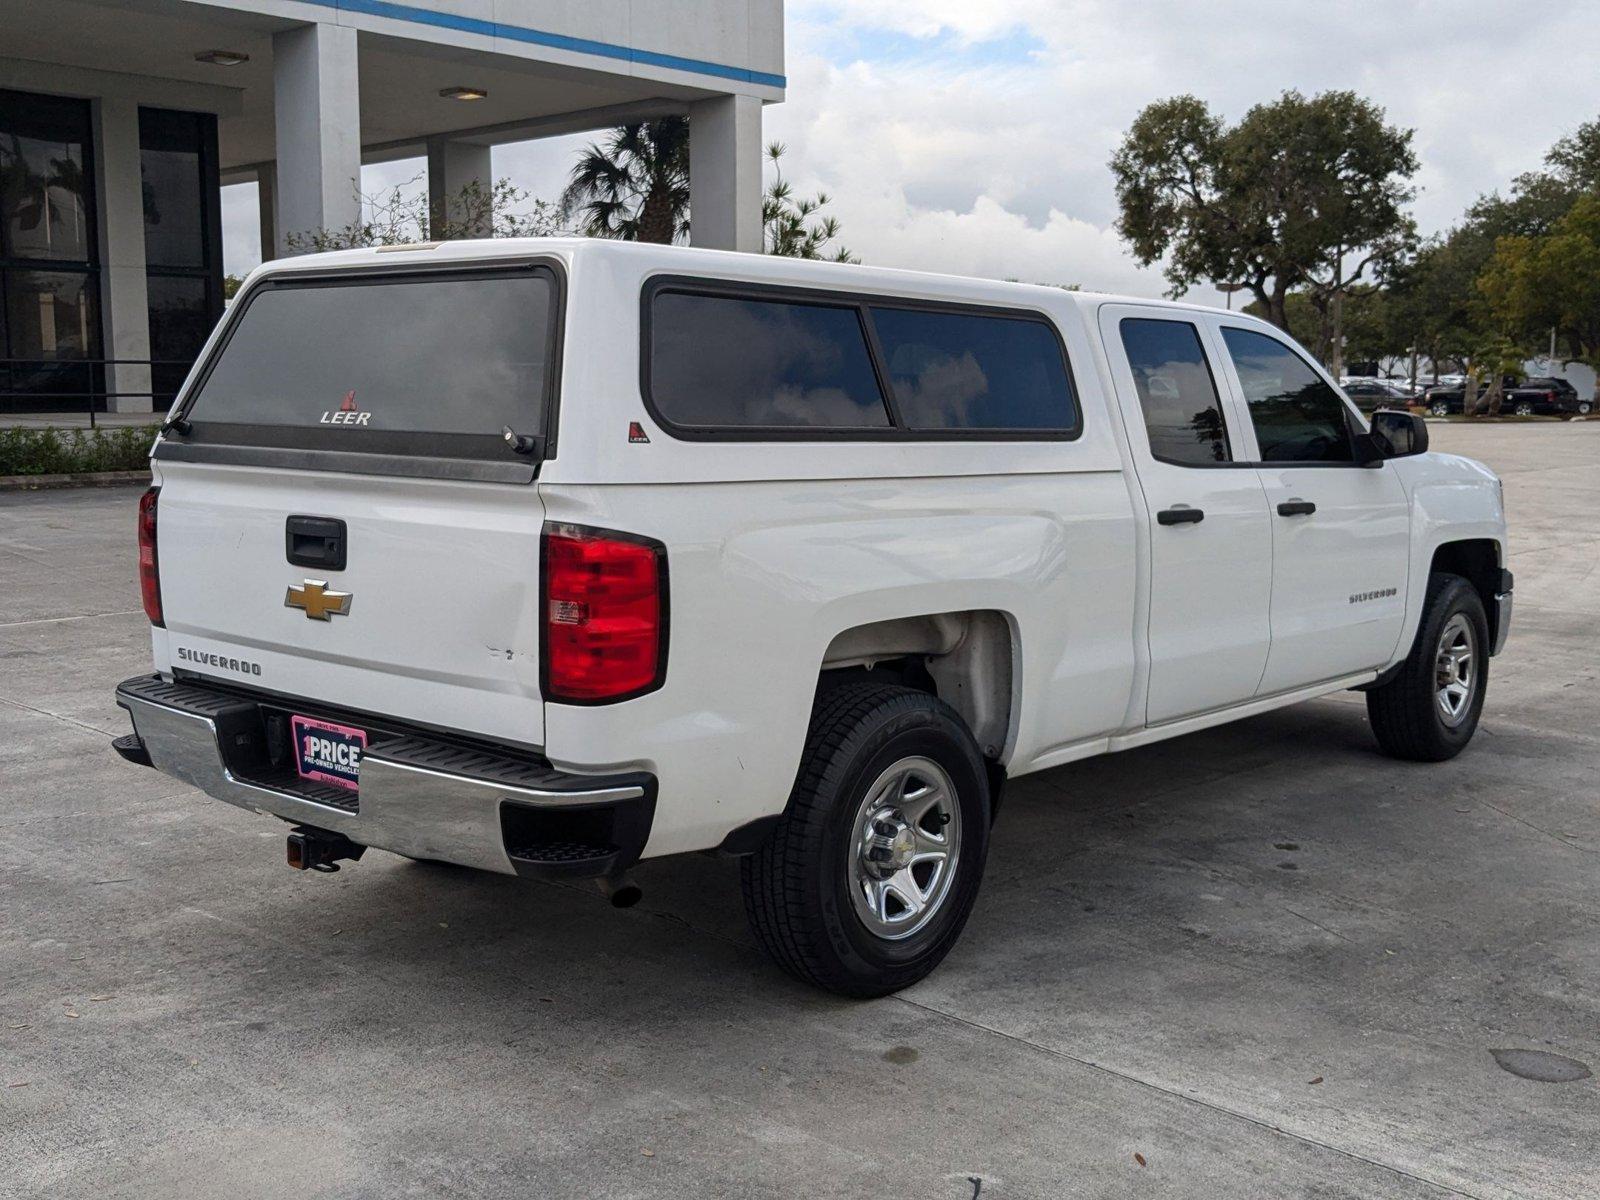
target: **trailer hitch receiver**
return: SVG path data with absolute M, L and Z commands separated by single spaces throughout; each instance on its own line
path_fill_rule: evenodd
M 366 848 L 337 833 L 306 826 L 298 826 L 289 833 L 287 840 L 287 861 L 289 866 L 297 870 L 311 870 L 330 873 L 339 871 L 339 860 L 359 860 Z

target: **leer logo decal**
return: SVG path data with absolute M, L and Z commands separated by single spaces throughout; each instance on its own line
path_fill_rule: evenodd
M 327 582 L 307 579 L 302 586 L 291 585 L 287 590 L 284 603 L 286 607 L 302 609 L 308 618 L 327 622 L 334 615 L 348 615 L 354 594 L 329 589 Z

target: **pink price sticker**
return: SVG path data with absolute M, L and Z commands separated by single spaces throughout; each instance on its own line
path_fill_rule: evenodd
M 354 791 L 358 789 L 360 762 L 367 743 L 365 730 L 295 715 L 290 718 L 295 748 L 297 772 L 300 777 Z

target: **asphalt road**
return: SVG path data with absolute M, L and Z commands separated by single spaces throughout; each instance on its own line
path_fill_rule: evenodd
M 808 992 L 771 968 L 745 933 L 732 863 L 699 856 L 645 867 L 641 906 L 614 912 L 595 891 L 412 865 L 379 852 L 337 875 L 299 875 L 283 866 L 283 828 L 116 759 L 107 738 L 126 729 L 111 688 L 149 665 L 134 580 L 133 490 L 0 495 L 0 1195 L 63 1197 L 727 1196 L 896 1197 L 1577 1197 L 1600 1195 L 1600 1080 L 1542 1083 L 1502 1070 L 1491 1050 L 1550 1051 L 1600 1069 L 1600 743 L 1596 720 L 1600 667 L 1600 423 L 1434 428 L 1435 445 L 1480 456 L 1505 475 L 1517 579 L 1516 623 L 1508 651 L 1495 662 L 1483 727 L 1469 752 L 1447 766 L 1398 765 L 1374 752 L 1359 696 L 1339 697 L 1020 781 L 1007 801 L 974 918 L 943 969 L 901 997 L 854 1004 Z

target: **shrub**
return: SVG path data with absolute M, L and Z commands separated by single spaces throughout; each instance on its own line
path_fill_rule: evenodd
M 0 428 L 0 476 L 18 475 L 67 474 L 141 469 L 146 466 L 149 452 L 159 425 L 104 428 L 93 430 L 44 428 Z

